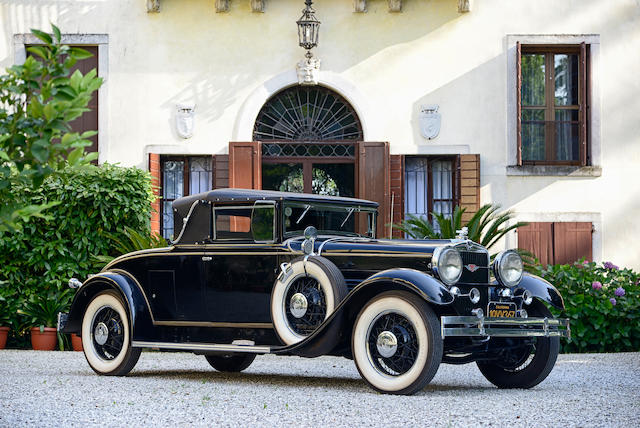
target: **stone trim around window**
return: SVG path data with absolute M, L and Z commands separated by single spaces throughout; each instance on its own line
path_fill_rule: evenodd
M 63 34 L 61 40 L 63 44 L 78 46 L 86 45 L 93 46 L 98 46 L 98 77 L 102 78 L 104 82 L 98 91 L 98 163 L 102 165 L 108 158 L 108 115 L 105 113 L 108 112 L 108 46 L 109 38 L 107 34 Z M 23 64 L 27 55 L 26 46 L 42 44 L 40 40 L 30 33 L 25 34 L 14 34 L 13 38 L 14 56 L 14 60 L 16 64 Z
M 600 35 L 596 34 L 552 35 L 510 34 L 506 36 L 507 78 L 507 159 L 506 176 L 564 176 L 597 177 L 601 176 L 602 155 L 601 134 L 601 110 Z M 573 166 L 531 165 L 517 166 L 517 58 L 516 45 L 517 41 L 522 45 L 579 45 L 583 42 L 590 46 L 590 72 L 591 90 L 589 95 L 591 113 L 588 125 L 591 164 L 585 167 Z

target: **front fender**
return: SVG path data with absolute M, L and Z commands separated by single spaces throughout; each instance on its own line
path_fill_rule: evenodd
M 91 277 L 82 284 L 78 289 L 72 303 L 67 323 L 62 332 L 81 334 L 82 320 L 85 311 L 93 297 L 102 291 L 111 289 L 119 292 L 125 303 L 129 314 L 132 340 L 142 340 L 146 337 L 138 337 L 138 332 L 149 331 L 153 326 L 149 305 L 141 288 L 134 276 L 123 270 L 105 271 Z
M 553 306 L 558 309 L 564 309 L 564 302 L 562 297 L 556 288 L 551 283 L 540 277 L 525 273 L 518 287 L 520 289 L 527 290 L 531 292 L 533 296 Z
M 382 271 L 371 276 L 353 288 L 322 325 L 308 337 L 298 343 L 285 347 L 273 352 L 284 354 L 291 354 L 308 357 L 314 357 L 330 353 L 334 347 L 336 341 L 326 335 L 333 323 L 341 323 L 340 333 L 341 337 L 337 347 L 348 347 L 354 322 L 362 307 L 371 299 L 383 292 L 391 290 L 404 290 L 412 292 L 420 296 L 428 302 L 437 305 L 446 305 L 452 303 L 454 298 L 443 284 L 433 277 L 417 270 L 401 268 Z
M 373 284 L 380 283 L 391 283 L 403 286 L 417 293 L 427 301 L 439 305 L 446 305 L 453 302 L 454 298 L 444 284 L 432 276 L 418 270 L 402 268 L 392 269 L 379 272 L 369 277 L 355 288 L 352 292 L 356 292 L 362 287 Z

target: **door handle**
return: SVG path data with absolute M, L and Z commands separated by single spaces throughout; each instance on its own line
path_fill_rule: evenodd
M 202 258 L 202 262 L 203 261 L 207 262 L 212 260 L 212 257 L 208 256 L 203 256 Z

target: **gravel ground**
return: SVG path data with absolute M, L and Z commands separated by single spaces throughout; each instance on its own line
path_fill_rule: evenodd
M 352 361 L 333 357 L 310 358 L 259 356 L 250 368 L 239 374 L 224 374 L 213 371 L 202 356 L 180 353 L 144 352 L 130 376 L 118 378 L 97 376 L 90 369 L 82 353 L 2 350 L 0 356 L 0 426 L 193 426 L 376 426 L 558 426 L 567 427 L 640 426 L 640 353 L 606 354 L 577 354 L 560 356 L 555 368 L 545 382 L 530 390 L 499 390 L 486 381 L 473 364 L 462 366 L 442 365 L 433 381 L 422 392 L 410 397 L 382 395 L 372 391 L 360 377 Z

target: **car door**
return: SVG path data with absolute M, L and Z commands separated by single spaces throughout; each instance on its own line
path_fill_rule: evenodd
M 279 249 L 275 243 L 275 203 L 268 201 L 261 201 L 254 205 L 242 206 L 223 206 L 214 208 L 214 243 L 206 246 L 203 264 L 204 272 L 206 319 L 211 322 L 232 323 L 251 323 L 270 324 L 270 297 L 277 270 Z

